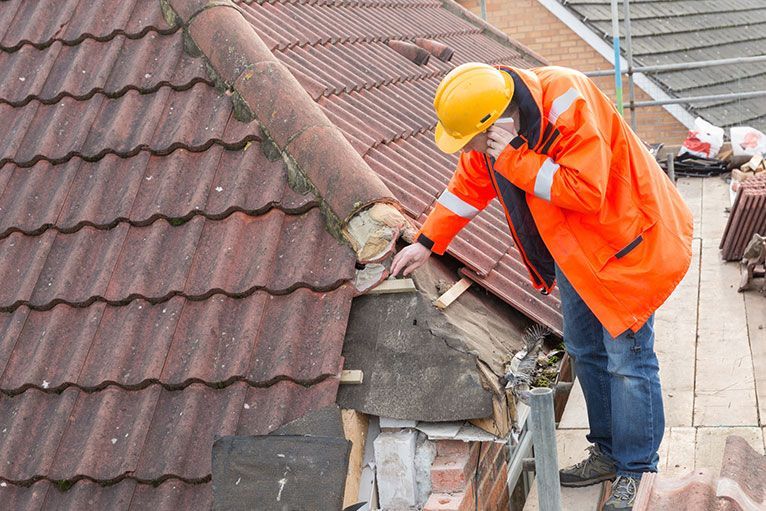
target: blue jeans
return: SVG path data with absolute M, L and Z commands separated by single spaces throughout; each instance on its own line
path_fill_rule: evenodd
M 640 477 L 642 472 L 657 472 L 658 451 L 664 432 L 664 415 L 657 357 L 654 351 L 653 315 L 638 332 L 627 331 L 616 338 L 610 335 L 580 297 L 557 266 L 556 275 L 560 292 L 564 323 L 564 342 L 585 397 L 590 427 L 588 441 L 597 444 L 603 452 L 615 461 L 618 475 Z

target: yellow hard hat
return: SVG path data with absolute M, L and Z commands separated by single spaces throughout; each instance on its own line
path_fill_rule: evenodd
M 501 116 L 511 101 L 514 91 L 514 84 L 510 75 L 486 64 L 473 62 L 460 65 L 448 73 L 439 85 L 435 93 L 434 104 L 438 120 L 435 132 L 435 140 L 437 147 L 446 153 L 454 153 L 466 145 L 473 136 L 485 130 Z

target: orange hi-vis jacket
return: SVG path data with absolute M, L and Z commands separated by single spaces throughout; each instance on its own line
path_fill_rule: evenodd
M 677 190 L 607 98 L 593 82 L 577 71 L 558 67 L 545 67 L 529 70 L 498 67 L 512 76 L 515 86 L 514 99 L 520 111 L 519 133 L 495 160 L 480 152 L 462 152 L 455 174 L 417 235 L 417 241 L 441 255 L 458 232 L 496 196 L 503 206 L 513 239 L 529 272 L 534 287 L 548 294 L 555 284 L 554 261 L 613 338 L 629 330 L 636 331 L 668 297 L 690 267 L 693 217 Z

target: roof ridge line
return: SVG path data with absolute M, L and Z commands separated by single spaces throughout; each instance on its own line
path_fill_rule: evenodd
M 319 198 L 329 232 L 338 239 L 350 243 L 359 257 L 366 246 L 377 243 L 382 238 L 395 240 L 409 224 L 395 196 L 346 139 L 338 127 L 333 124 L 288 68 L 277 59 L 236 5 L 229 0 L 160 0 L 163 14 L 170 25 L 183 25 L 185 50 L 194 56 L 203 56 L 214 79 L 231 92 L 235 117 L 245 123 L 257 119 L 266 144 L 286 162 L 291 181 L 304 189 L 313 191 Z M 361 239 L 347 229 L 350 221 L 377 203 L 387 203 L 395 213 L 387 216 L 377 233 Z M 388 255 L 394 251 L 394 243 L 388 243 Z
M 327 380 L 340 377 L 335 373 L 322 373 L 315 377 L 306 379 L 298 379 L 285 374 L 279 374 L 267 380 L 254 380 L 241 376 L 234 376 L 221 381 L 207 381 L 196 378 L 188 378 L 181 383 L 171 384 L 156 378 L 149 378 L 135 384 L 126 385 L 112 380 L 106 380 L 97 385 L 91 386 L 85 386 L 71 381 L 67 381 L 54 387 L 43 387 L 39 385 L 27 383 L 18 387 L 7 389 L 0 389 L 0 395 L 11 399 L 21 396 L 32 389 L 44 394 L 59 394 L 69 389 L 74 389 L 86 394 L 93 394 L 109 389 L 117 389 L 129 392 L 139 392 L 157 385 L 164 390 L 174 392 L 182 391 L 193 385 L 202 385 L 215 390 L 222 390 L 241 382 L 252 388 L 269 388 L 283 382 L 290 383 L 306 388 L 322 383 Z
M 334 291 L 353 281 L 347 278 L 342 278 L 321 287 L 302 281 L 296 282 L 285 288 L 279 289 L 273 289 L 263 285 L 253 286 L 241 292 L 234 292 L 226 291 L 220 288 L 212 288 L 201 294 L 187 294 L 180 290 L 172 290 L 160 296 L 154 297 L 133 293 L 119 300 L 111 300 L 99 295 L 92 295 L 84 301 L 75 302 L 57 298 L 40 305 L 31 303 L 27 300 L 17 300 L 8 305 L 0 306 L 0 313 L 11 313 L 22 307 L 35 311 L 45 311 L 50 310 L 62 304 L 75 308 L 85 308 L 97 302 L 113 306 L 126 306 L 137 300 L 142 300 L 154 304 L 165 303 L 176 297 L 181 297 L 191 301 L 203 301 L 213 296 L 222 295 L 230 298 L 239 299 L 248 297 L 259 291 L 275 296 L 288 295 L 299 289 L 308 289 L 309 291 L 325 293 Z
M 443 6 L 446 10 L 472 24 L 480 28 L 482 34 L 507 47 L 510 47 L 519 52 L 521 57 L 528 57 L 538 61 L 542 65 L 549 65 L 549 61 L 545 57 L 522 45 L 513 40 L 510 36 L 482 19 L 466 8 L 459 4 L 454 0 L 441 0 Z
M 121 29 L 114 30 L 108 34 L 97 36 L 93 34 L 87 33 L 80 34 L 77 38 L 67 40 L 54 37 L 42 42 L 33 42 L 25 39 L 12 46 L 6 46 L 0 45 L 0 51 L 7 53 L 14 53 L 26 46 L 31 46 L 39 50 L 43 50 L 58 42 L 65 46 L 71 47 L 76 46 L 86 40 L 93 40 L 99 42 L 108 42 L 119 36 L 123 36 L 134 41 L 143 38 L 150 32 L 154 32 L 163 35 L 169 35 L 174 33 L 180 28 L 176 26 L 171 26 L 168 28 L 162 28 L 151 25 L 147 25 L 138 32 L 129 33 Z

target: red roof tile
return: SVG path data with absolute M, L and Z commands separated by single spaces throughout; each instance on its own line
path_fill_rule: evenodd
M 755 450 L 740 436 L 729 436 L 726 441 L 720 474 L 716 477 L 714 468 L 700 468 L 680 477 L 671 477 L 653 473 L 644 474 L 639 489 L 634 507 L 634 511 L 746 511 L 766 508 L 766 457 Z
M 295 418 L 334 402 L 341 365 L 341 348 L 351 301 L 356 258 L 352 250 L 330 234 L 316 194 L 292 190 L 284 162 L 266 157 L 258 124 L 236 121 L 231 99 L 215 90 L 202 61 L 183 54 L 182 32 L 164 22 L 157 0 L 90 2 L 4 2 L 0 7 L 1 116 L 11 121 L 0 126 L 0 368 L 0 501 L 16 509 L 147 509 L 210 509 L 210 452 L 215 435 L 264 434 Z
M 450 11 L 438 0 L 376 0 L 365 2 L 239 4 L 237 8 L 213 8 L 195 16 L 188 30 L 223 84 L 234 89 L 232 102 L 203 70 L 206 61 L 186 56 L 178 17 L 166 23 L 157 0 L 35 1 L 11 0 L 0 5 L 0 116 L 9 121 L 0 126 L 0 329 L 0 500 L 15 509 L 66 508 L 210 509 L 210 451 L 215 435 L 263 434 L 335 400 L 356 259 L 352 250 L 329 233 L 366 203 L 387 199 L 392 189 L 413 219 L 422 219 L 451 172 L 455 159 L 437 152 L 431 140 L 434 117 L 429 103 L 432 90 L 451 66 L 472 59 L 528 65 L 521 53 L 482 26 Z M 511 240 L 494 205 L 454 245 L 454 254 L 472 268 L 490 275 L 502 270 Z M 420 67 L 387 46 L 389 38 L 412 41 L 417 37 L 436 39 L 456 51 L 449 65 L 434 57 Z M 206 1 L 171 2 L 184 22 Z M 281 149 L 289 152 L 290 175 L 280 156 Z M 264 44 L 241 19 L 240 12 L 262 37 Z M 303 97 L 302 86 L 318 104 Z M 260 123 L 243 122 L 255 114 Z M 508 300 L 530 296 L 526 290 Z

